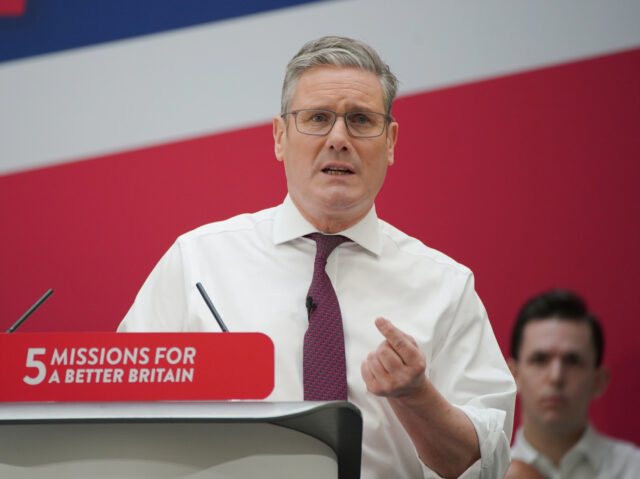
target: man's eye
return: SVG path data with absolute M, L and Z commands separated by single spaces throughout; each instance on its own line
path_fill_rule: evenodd
M 350 115 L 349 120 L 350 118 L 350 122 L 359 125 L 366 125 L 371 123 L 371 119 L 368 115 L 357 113 L 359 114 L 354 114 Z
M 549 358 L 547 355 L 541 354 L 535 354 L 529 358 L 529 362 L 533 364 L 537 364 L 540 365 L 545 364 L 548 362 Z
M 564 364 L 567 365 L 574 366 L 581 365 L 583 362 L 581 358 L 577 355 L 568 355 L 564 358 L 563 359 Z
M 311 117 L 311 121 L 314 122 L 327 122 L 328 120 L 327 114 L 317 113 Z

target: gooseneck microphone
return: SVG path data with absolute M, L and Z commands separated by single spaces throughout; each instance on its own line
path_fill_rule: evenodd
M 222 319 L 205 290 L 203 286 L 200 282 L 197 282 L 196 285 L 197 288 L 203 298 L 209 309 L 218 323 L 220 327 L 223 332 L 229 332 L 229 331 Z
M 43 296 L 20 317 L 5 333 L 12 333 L 35 311 L 50 297 L 54 290 L 50 289 L 45 292 Z

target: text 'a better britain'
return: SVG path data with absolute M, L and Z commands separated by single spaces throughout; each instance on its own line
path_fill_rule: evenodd
M 37 385 L 42 383 L 55 384 L 102 384 L 125 383 L 180 383 L 193 382 L 197 349 L 191 346 L 146 346 L 142 347 L 88 347 L 54 348 L 48 352 L 47 348 L 28 348 L 27 353 L 26 367 L 33 370 L 33 375 L 25 375 L 23 379 L 26 384 Z

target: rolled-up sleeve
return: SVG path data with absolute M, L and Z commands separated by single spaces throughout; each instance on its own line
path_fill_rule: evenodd
M 503 478 L 509 463 L 510 457 L 509 447 L 512 431 L 516 389 L 515 383 L 498 345 L 484 308 L 474 289 L 473 275 L 469 274 L 462 289 L 459 302 L 453 315 L 439 330 L 438 350 L 434 352 L 427 373 L 433 384 L 448 401 L 466 414 L 474 426 L 480 446 L 481 458 L 459 477 L 466 479 L 473 478 Z M 440 478 L 424 465 L 423 470 L 425 478 Z

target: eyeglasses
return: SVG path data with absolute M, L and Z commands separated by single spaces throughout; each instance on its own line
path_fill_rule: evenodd
M 376 112 L 360 111 L 349 112 L 340 114 L 330 110 L 320 109 L 301 109 L 288 112 L 284 112 L 281 116 L 294 115 L 296 128 L 298 132 L 309 135 L 322 136 L 327 135 L 333 127 L 338 117 L 343 117 L 347 130 L 352 137 L 361 138 L 371 138 L 381 136 L 388 122 L 394 120 L 391 116 Z

